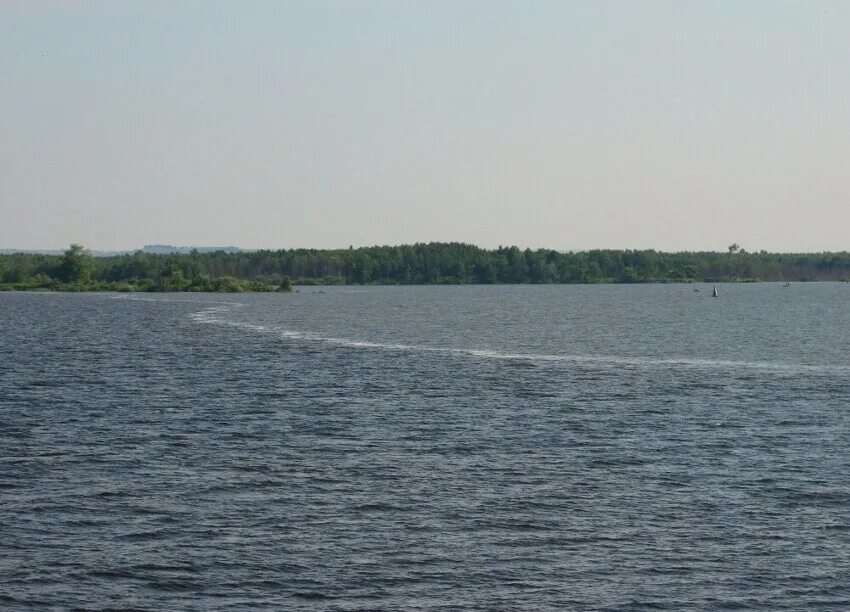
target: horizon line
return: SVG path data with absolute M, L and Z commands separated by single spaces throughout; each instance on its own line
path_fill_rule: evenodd
M 79 244 L 92 253 L 99 253 L 107 255 L 119 255 L 146 252 L 153 254 L 178 254 L 176 253 L 155 253 L 145 249 L 197 250 L 206 253 L 220 252 L 243 253 L 266 251 L 312 250 L 317 251 L 341 251 L 362 249 L 410 247 L 420 245 L 459 245 L 471 247 L 486 251 L 493 251 L 516 248 L 522 251 L 552 251 L 560 253 L 576 253 L 602 251 L 676 253 L 712 253 L 775 254 L 780 255 L 830 253 L 849 253 L 850 249 L 834 250 L 827 249 L 815 250 L 790 251 L 759 249 L 748 249 L 735 243 L 724 249 L 667 249 L 651 247 L 634 248 L 614 247 L 598 247 L 574 249 L 566 249 L 547 247 L 520 246 L 516 244 L 503 244 L 493 247 L 481 246 L 472 242 L 432 240 L 428 241 L 355 245 L 336 247 L 290 246 L 268 247 L 243 247 L 236 245 L 177 245 L 165 243 L 149 243 L 139 247 L 126 249 L 89 247 L 79 242 L 71 242 L 68 246 L 55 248 L 28 248 L 0 247 L 0 255 L 21 254 L 40 254 L 49 255 L 63 253 L 70 245 Z M 735 251 L 729 250 L 732 246 L 737 247 Z

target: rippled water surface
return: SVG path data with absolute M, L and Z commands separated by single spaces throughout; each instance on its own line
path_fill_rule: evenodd
M 850 597 L 850 288 L 845 284 L 721 285 L 719 299 L 685 285 L 303 288 L 298 294 L 117 296 L 0 293 L 0 609 L 211 609 L 438 610 L 849 609 Z

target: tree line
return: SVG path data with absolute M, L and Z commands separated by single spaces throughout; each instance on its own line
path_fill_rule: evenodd
M 126 291 L 163 292 L 186 291 L 209 292 L 254 292 L 291 291 L 292 285 L 287 277 L 271 278 L 247 277 L 240 278 L 230 275 L 216 275 L 210 272 L 194 251 L 191 255 L 154 255 L 140 252 L 130 255 L 97 258 L 81 245 L 73 244 L 61 256 L 24 253 L 0 254 L 0 290 L 19 290 L 48 289 L 66 291 Z
M 178 254 L 153 254 L 145 252 L 94 258 L 82 247 L 74 244 L 62 255 L 14 254 L 0 255 L 0 288 L 13 289 L 44 288 L 90 290 L 163 291 L 257 291 L 286 290 L 295 284 L 488 284 L 511 283 L 607 283 L 777 281 L 845 281 L 850 279 L 850 256 L 849 252 L 789 253 L 748 252 L 734 244 L 725 252 L 663 252 L 652 250 L 594 250 L 575 252 L 561 252 L 549 249 L 520 249 L 516 246 L 485 249 L 462 243 L 423 243 L 410 245 L 333 249 L 294 249 Z

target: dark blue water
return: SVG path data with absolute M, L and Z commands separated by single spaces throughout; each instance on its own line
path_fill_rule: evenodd
M 287 609 L 354 610 L 439 610 L 850 609 L 850 288 L 839 284 L 798 284 L 786 289 L 776 285 L 723 285 L 716 301 L 686 286 L 333 288 L 324 293 L 242 296 L 171 295 L 134 299 L 105 295 L 0 294 L 0 608 L 15 610 L 51 608 L 185 610 Z

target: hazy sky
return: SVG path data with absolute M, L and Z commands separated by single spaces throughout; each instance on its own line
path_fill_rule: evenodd
M 62 247 L 75 240 L 95 249 L 131 249 L 147 243 L 257 247 L 319 247 L 455 240 L 489 247 L 506 244 L 567 250 L 599 247 L 722 250 L 735 241 L 749 250 L 850 250 L 850 2 L 784 1 L 463 2 L 351 2 L 120 2 L 0 2 L 0 248 Z

